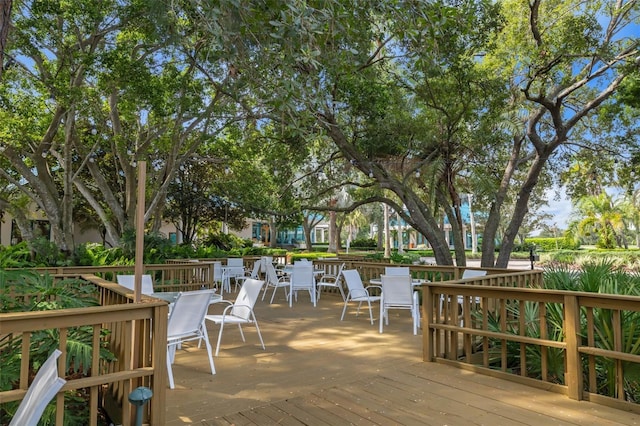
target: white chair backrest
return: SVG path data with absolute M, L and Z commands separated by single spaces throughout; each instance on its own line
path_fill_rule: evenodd
M 312 262 L 307 259 L 303 259 L 305 258 L 294 261 L 294 265 L 299 264 L 305 265 L 312 264 Z
M 485 276 L 488 272 L 484 270 L 476 270 L 466 269 L 463 273 L 461 279 L 472 278 Z
M 220 261 L 214 261 L 213 264 L 213 280 L 214 282 L 218 282 L 222 281 L 222 262 Z
M 299 264 L 294 264 L 290 279 L 292 289 L 309 289 L 313 287 L 314 283 L 313 268 L 311 264 L 301 264 L 297 263 Z
M 269 264 L 273 265 L 273 256 L 262 256 L 260 260 L 261 266 L 261 270 L 266 273 L 267 267 L 268 263 Z
M 227 266 L 231 266 L 234 267 L 238 266 L 240 267 L 244 267 L 244 263 L 242 258 L 228 258 L 227 261 Z
M 335 275 L 336 278 L 335 279 L 336 282 L 340 280 L 341 278 L 342 273 L 345 266 L 345 263 L 341 263 L 339 266 L 337 271 Z
M 381 275 L 383 300 L 385 305 L 390 305 L 397 306 L 402 305 L 411 306 L 413 303 L 413 291 L 411 283 L 411 277 L 407 275 Z
M 142 294 L 148 295 L 152 295 L 154 293 L 153 282 L 151 275 L 143 274 L 141 280 L 141 290 Z M 127 288 L 134 291 L 135 279 L 135 275 L 117 275 L 117 280 L 118 284 Z
M 359 272 L 355 269 L 345 269 L 342 271 L 342 275 L 347 285 L 351 297 L 360 297 L 367 296 L 368 294 L 363 285 Z
M 197 290 L 199 291 L 180 292 L 172 307 L 168 322 L 167 336 L 168 340 L 192 335 L 197 333 L 202 324 L 210 303 L 214 290 Z
M 266 280 L 269 284 L 273 285 L 277 284 L 279 280 L 275 267 L 271 264 L 267 264 L 266 275 Z
M 400 275 L 409 276 L 410 274 L 410 268 L 408 267 L 385 267 L 385 275 Z
M 261 267 L 261 261 L 255 261 L 253 267 L 250 277 L 254 279 L 260 278 L 259 277 L 259 275 Z
M 251 312 L 256 302 L 260 292 L 264 284 L 264 281 L 251 278 L 245 280 L 238 294 L 231 310 L 231 314 L 249 321 L 251 316 Z
M 243 276 L 244 274 L 244 260 L 241 258 L 228 258 L 227 261 L 227 266 L 231 268 L 228 269 L 228 276 Z
M 48 358 L 39 369 L 10 423 L 9 426 L 37 426 L 44 411 L 49 403 L 67 381 L 58 376 L 57 359 L 63 353 L 57 349 L 52 352 Z

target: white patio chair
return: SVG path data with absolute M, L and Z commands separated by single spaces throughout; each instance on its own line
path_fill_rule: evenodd
M 460 279 L 466 279 L 486 276 L 488 271 L 484 270 L 465 269 Z M 445 299 L 445 295 L 440 295 L 440 311 L 443 312 L 444 305 L 446 301 Z M 464 296 L 457 296 L 457 303 L 460 308 L 464 302 Z M 469 300 L 476 304 L 481 303 L 481 297 L 474 297 L 472 300 L 470 296 Z M 453 303 L 453 300 L 450 301 Z M 449 299 L 449 297 L 446 298 Z
M 240 277 L 236 277 L 236 282 L 239 282 L 241 286 L 247 279 L 253 279 L 257 280 L 261 277 L 259 277 L 261 266 L 261 261 L 257 260 L 256 260 L 250 273 Z
M 184 342 L 197 340 L 199 341 L 204 340 L 208 355 L 212 374 L 216 373 L 213 360 L 211 347 L 204 323 L 204 319 L 214 291 L 212 290 L 200 290 L 180 293 L 174 303 L 169 316 L 167 334 L 167 368 L 170 388 L 174 389 L 175 385 L 171 366 L 174 361 L 176 349 L 181 346 Z
M 262 298 L 263 301 L 269 287 L 273 287 L 273 292 L 269 303 L 273 303 L 276 292 L 278 288 L 284 288 L 285 293 L 285 297 L 288 301 L 288 290 L 290 287 L 289 277 L 285 275 L 279 277 L 275 268 L 272 264 L 268 264 L 266 272 L 266 280 Z
M 227 258 L 227 263 L 225 271 L 224 284 L 227 291 L 231 292 L 230 280 L 233 279 L 237 291 L 239 284 L 237 278 L 245 276 L 244 260 L 241 258 Z
M 142 294 L 147 295 L 153 295 L 154 291 L 153 282 L 151 275 L 145 274 L 141 276 L 141 290 Z M 129 289 L 133 291 L 135 283 L 135 275 L 117 275 L 117 280 L 118 284 Z
M 316 305 L 316 292 L 315 281 L 313 271 L 313 265 L 310 263 L 307 264 L 303 263 L 296 263 L 293 267 L 290 278 L 289 304 L 292 308 L 294 298 L 297 300 L 298 291 L 308 291 L 311 300 L 315 308 Z
M 413 334 L 416 335 L 419 324 L 419 301 L 418 292 L 413 290 L 411 279 L 410 275 L 381 275 L 382 285 L 382 291 L 380 305 L 380 317 L 379 332 L 383 333 L 383 323 L 389 324 L 389 309 L 402 309 L 411 311 L 413 323 Z
M 346 300 L 346 296 L 342 287 L 342 271 L 345 267 L 345 263 L 343 263 L 339 266 L 336 274 L 325 274 L 320 277 L 316 284 L 317 298 L 320 299 L 321 292 L 322 288 L 337 288 L 342 296 L 343 301 Z
M 273 256 L 261 256 L 260 262 L 261 264 L 261 272 L 266 274 L 267 263 L 273 265 Z
M 64 385 L 67 381 L 59 377 L 57 361 L 62 352 L 56 348 L 49 356 L 39 369 L 34 378 L 8 426 L 37 426 L 47 406 Z
M 365 301 L 368 305 L 371 324 L 373 324 L 373 319 L 371 303 L 374 302 L 379 302 L 381 298 L 380 296 L 370 294 L 369 290 L 374 288 L 381 289 L 381 286 L 369 286 L 365 288 L 358 271 L 354 269 L 350 270 L 343 270 L 342 275 L 346 284 L 348 289 L 348 293 L 344 303 L 341 319 L 342 322 L 349 302 L 358 302 L 358 309 L 356 315 L 358 317 L 361 304 Z
M 487 275 L 487 271 L 485 270 L 479 270 L 465 269 L 465 270 L 462 275 L 461 279 L 466 279 L 471 278 L 482 277 Z M 482 301 L 480 297 L 474 297 L 473 299 L 474 303 L 478 304 Z M 458 303 L 462 304 L 464 300 L 463 296 L 458 296 Z
M 461 277 L 461 279 L 473 278 L 478 277 L 486 276 L 487 272 L 486 270 L 481 270 L 465 269 Z
M 221 288 L 224 285 L 223 280 L 224 279 L 222 271 L 222 262 L 220 261 L 214 261 L 213 264 L 213 282 L 216 283 L 216 287 L 219 283 Z
M 264 281 L 248 278 L 244 282 L 234 303 L 224 300 L 223 302 L 230 304 L 224 310 L 221 315 L 206 315 L 205 319 L 220 325 L 216 350 L 215 355 L 218 357 L 222 335 L 225 324 L 237 324 L 239 328 L 243 342 L 246 342 L 244 334 L 241 325 L 254 323 L 263 349 L 266 349 L 261 334 L 257 320 L 253 309 L 262 288 Z
M 392 275 L 409 276 L 410 274 L 410 268 L 408 267 L 385 267 L 385 275 Z

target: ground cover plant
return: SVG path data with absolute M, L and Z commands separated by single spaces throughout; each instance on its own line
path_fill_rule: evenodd
M 94 286 L 78 279 L 57 279 L 51 275 L 23 269 L 19 270 L 11 270 L 1 269 L 0 274 L 0 313 L 39 311 L 97 306 L 97 293 Z M 92 372 L 85 366 L 91 366 L 92 352 L 92 328 L 87 326 L 68 329 L 67 334 L 65 377 L 69 378 L 87 376 Z M 4 335 L 0 340 L 0 390 L 4 391 L 16 388 L 20 378 L 21 354 L 22 338 L 11 335 Z M 40 366 L 57 346 L 60 338 L 58 329 L 46 329 L 33 332 L 30 338 L 30 380 L 34 376 Z M 65 392 L 65 425 L 87 424 L 89 396 L 83 389 Z M 0 424 L 7 424 L 18 406 L 19 400 L 0 405 Z M 44 414 L 40 424 L 55 424 L 55 411 L 54 404 L 50 404 Z M 103 362 L 109 362 L 115 360 L 114 356 L 104 344 L 100 349 L 100 356 Z
M 553 265 L 544 269 L 544 285 L 546 289 L 640 296 L 640 274 L 618 267 L 615 262 L 603 260 L 583 264 L 580 268 L 561 264 Z M 614 350 L 615 311 L 611 309 L 593 308 L 593 321 L 596 346 L 603 349 Z M 640 356 L 640 311 L 624 311 L 621 316 L 621 351 Z M 602 357 L 595 357 L 596 367 L 596 387 L 599 394 L 617 398 L 620 391 L 615 384 L 616 361 Z M 532 302 L 524 302 L 524 313 L 518 304 L 508 304 L 507 315 L 513 318 L 525 317 L 526 335 L 537 338 L 541 336 L 539 317 L 540 304 Z M 547 303 L 545 307 L 546 335 L 547 339 L 560 341 L 564 339 L 563 320 L 563 310 L 559 304 Z M 636 363 L 624 362 L 624 392 L 628 401 L 636 403 L 640 402 L 640 365 Z M 565 357 L 562 350 L 557 348 L 546 348 L 546 372 L 551 382 L 564 384 Z M 526 345 L 527 365 L 526 376 L 540 379 L 543 375 L 541 362 L 543 358 L 540 346 Z M 507 369 L 514 372 L 520 370 L 520 344 L 516 342 L 507 342 Z M 491 363 L 497 368 L 501 367 L 500 356 L 503 343 L 498 339 L 491 339 Z M 489 315 L 489 331 L 500 332 L 500 315 Z M 586 342 L 587 334 L 587 323 L 586 310 L 581 313 L 581 325 L 580 338 Z M 583 357 L 583 364 L 585 390 L 589 383 L 587 364 L 587 358 Z M 517 322 L 507 326 L 506 333 L 519 334 L 519 326 Z

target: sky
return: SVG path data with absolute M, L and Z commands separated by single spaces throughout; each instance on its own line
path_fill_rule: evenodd
M 559 191 L 555 188 L 546 190 L 545 195 L 548 202 L 548 206 L 543 207 L 542 210 L 552 215 L 552 218 L 546 222 L 553 227 L 554 223 L 558 229 L 566 230 L 570 221 L 570 215 L 572 211 L 571 201 L 567 198 L 565 189 L 560 187 L 559 194 L 560 198 L 556 200 L 556 192 Z

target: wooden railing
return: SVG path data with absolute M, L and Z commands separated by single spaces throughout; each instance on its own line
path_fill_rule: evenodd
M 213 263 L 208 261 L 190 262 L 184 261 L 165 264 L 154 264 L 144 265 L 144 273 L 152 276 L 155 291 L 159 292 L 166 291 L 183 291 L 198 290 L 204 288 L 213 288 L 216 284 L 213 277 Z M 46 272 L 59 275 L 74 275 L 93 274 L 102 279 L 109 282 L 116 282 L 118 275 L 134 274 L 134 265 L 119 265 L 117 266 L 103 266 L 99 267 L 91 266 L 62 267 L 52 268 L 36 268 L 35 270 L 42 273 Z
M 452 282 L 426 283 L 423 287 L 423 359 L 429 362 L 440 362 L 565 394 L 574 399 L 590 401 L 640 413 L 637 399 L 640 394 L 640 333 L 636 324 L 640 322 L 640 297 L 540 289 L 542 272 L 532 271 L 501 274 Z
M 631 319 L 640 323 L 640 298 L 610 295 L 542 290 L 542 271 L 487 269 L 487 276 L 460 280 L 464 267 L 426 265 L 410 265 L 412 276 L 430 281 L 422 286 L 423 357 L 425 361 L 441 362 L 566 394 L 575 399 L 584 399 L 638 412 L 638 405 L 630 402 L 630 385 L 639 389 L 636 371 L 640 371 L 639 331 L 624 328 Z M 27 390 L 29 367 L 29 337 L 34 331 L 53 328 L 60 332 L 60 348 L 65 353 L 65 336 L 70 328 L 87 325 L 92 327 L 94 339 L 91 372 L 87 377 L 69 380 L 64 390 L 88 388 L 92 424 L 101 403 L 113 417 L 121 417 L 123 424 L 130 424 L 133 413 L 126 396 L 135 386 L 144 385 L 152 388 L 154 395 L 146 410 L 146 416 L 155 426 L 164 424 L 164 404 L 167 385 L 166 370 L 166 329 L 167 303 L 143 296 L 142 303 L 134 304 L 131 292 L 114 283 L 116 274 L 133 272 L 133 266 L 54 268 L 48 271 L 81 277 L 97 286 L 102 307 L 0 315 L 0 334 L 23 338 L 20 389 L 0 393 L 0 402 L 19 400 Z M 145 265 L 145 272 L 154 275 L 156 291 L 188 290 L 214 286 L 211 259 L 197 262 L 178 261 L 164 265 Z M 381 275 L 388 264 L 351 259 L 322 259 L 313 262 L 328 273 L 335 273 L 343 261 L 348 269 L 356 268 L 365 282 Z M 116 355 L 118 361 L 109 363 L 100 360 L 97 354 L 101 344 Z M 65 414 L 60 394 L 57 401 L 59 417 Z M 259 257 L 249 257 L 244 260 L 248 270 Z M 602 376 L 603 365 L 611 379 Z
M 34 332 L 47 330 L 57 337 L 56 345 L 63 353 L 59 361 L 60 372 L 64 370 L 68 355 L 67 344 L 70 332 L 79 327 L 90 327 L 92 336 L 91 365 L 74 365 L 75 369 L 84 373 L 66 377 L 67 382 L 56 398 L 56 424 L 63 424 L 65 415 L 64 392 L 83 389 L 88 397 L 89 418 L 87 424 L 97 424 L 100 409 L 105 409 L 113 421 L 125 425 L 133 424 L 135 409 L 127 400 L 129 393 L 138 386 L 147 386 L 153 390 L 153 398 L 145 407 L 145 417 L 153 424 L 162 425 L 165 421 L 164 401 L 167 384 L 166 365 L 167 320 L 168 306 L 166 302 L 144 296 L 141 303 L 134 303 L 129 290 L 90 274 L 82 275 L 65 275 L 64 278 L 78 277 L 97 285 L 101 306 L 73 309 L 0 314 L 0 336 L 18 343 L 21 349 L 20 381 L 18 389 L 0 392 L 0 403 L 22 400 L 28 388 L 32 345 L 31 337 Z M 106 361 L 101 356 L 101 347 L 115 355 L 115 361 Z

